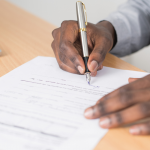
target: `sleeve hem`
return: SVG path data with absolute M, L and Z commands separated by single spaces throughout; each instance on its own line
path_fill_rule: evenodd
M 104 20 L 111 22 L 110 23 L 113 25 L 116 32 L 117 38 L 117 42 L 115 46 L 113 48 L 110 53 L 114 54 L 118 56 L 123 56 L 131 53 L 131 49 L 130 51 L 129 46 L 130 48 L 129 44 L 131 41 L 131 31 L 130 26 L 126 18 L 120 13 L 114 13 L 112 14 Z M 128 50 L 127 48 L 128 46 Z

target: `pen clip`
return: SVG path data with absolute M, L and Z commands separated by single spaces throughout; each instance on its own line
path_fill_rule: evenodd
M 86 19 L 85 25 L 87 26 L 87 16 L 85 4 L 82 2 L 81 2 L 83 6 L 84 10 L 85 19 Z

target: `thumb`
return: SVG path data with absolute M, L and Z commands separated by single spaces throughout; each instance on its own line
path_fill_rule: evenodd
M 130 78 L 128 79 L 129 83 L 133 82 L 139 79 L 140 78 Z
M 89 57 L 88 63 L 88 67 L 91 72 L 96 72 L 98 69 L 102 64 L 102 63 L 104 60 L 107 53 L 110 49 L 111 48 L 108 48 L 109 43 L 108 46 L 106 43 L 108 42 L 104 41 L 98 41 Z

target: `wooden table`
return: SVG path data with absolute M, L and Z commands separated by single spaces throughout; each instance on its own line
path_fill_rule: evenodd
M 0 0 L 0 49 L 2 50 L 2 54 L 0 57 L 0 77 L 37 56 L 48 56 L 55 57 L 51 47 L 51 43 L 53 39 L 51 33 L 55 26 L 34 16 L 27 12 L 3 0 Z M 111 129 L 105 136 L 98 144 L 94 150 L 150 150 L 150 136 L 134 136 L 130 135 L 127 128 L 118 128 L 116 129 Z M 110 54 L 108 54 L 104 62 L 104 66 L 108 66 L 110 67 L 128 70 L 143 71 L 139 69 Z

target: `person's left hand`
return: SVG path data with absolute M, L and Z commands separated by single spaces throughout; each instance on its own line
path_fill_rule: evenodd
M 150 117 L 150 75 L 140 79 L 136 79 L 130 78 L 129 81 L 130 83 L 108 94 L 102 98 L 93 106 L 86 109 L 84 114 L 87 119 L 93 119 L 100 118 L 100 120 L 99 125 L 103 128 L 112 128 L 116 127 L 136 121 L 141 119 Z M 148 122 L 139 124 L 132 126 L 129 130 L 131 134 L 136 135 L 143 135 L 150 134 L 150 121 Z

